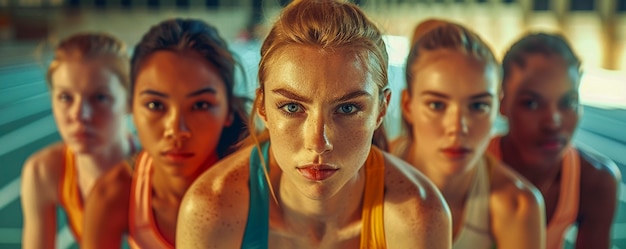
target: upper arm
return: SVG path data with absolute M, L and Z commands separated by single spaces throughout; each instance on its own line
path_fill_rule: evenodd
M 490 207 L 492 230 L 493 235 L 498 248 L 545 248 L 546 234 L 545 208 L 541 193 L 531 184 L 522 178 L 516 173 L 504 167 L 494 167 L 491 194 L 489 199 Z
M 616 165 L 608 159 L 596 156 L 585 156 L 585 161 L 581 160 L 581 190 L 578 221 L 578 234 L 576 244 L 576 248 L 609 248 L 611 237 L 611 229 L 617 204 L 617 194 L 619 182 L 621 182 L 621 175 Z
M 385 177 L 385 189 L 384 220 L 386 241 L 389 248 L 451 248 L 452 242 L 452 223 L 449 209 L 443 197 L 434 185 L 426 177 L 410 166 L 400 164 L 399 169 L 389 169 Z
M 60 158 L 55 158 L 54 148 L 48 148 L 32 156 L 26 161 L 22 170 L 21 179 L 21 199 L 24 224 L 22 242 L 23 248 L 54 248 L 55 244 L 56 230 L 56 205 L 58 201 L 58 186 L 62 169 L 59 164 Z
M 216 172 L 214 169 L 227 166 L 222 161 L 205 172 L 193 183 L 186 193 L 179 209 L 176 232 L 176 248 L 240 248 L 246 224 L 249 202 L 249 194 L 247 180 L 248 173 L 241 169 L 233 171 L 226 170 L 225 174 L 217 176 L 214 173 L 224 173 L 224 168 L 220 169 Z
M 84 226 L 83 237 L 81 243 L 81 248 L 120 248 L 122 238 L 128 229 L 128 224 L 130 196 L 132 177 L 124 164 L 121 164 L 114 167 L 98 180 L 88 197 L 85 203 Z

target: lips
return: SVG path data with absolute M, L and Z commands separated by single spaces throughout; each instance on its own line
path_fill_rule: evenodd
M 543 139 L 539 141 L 538 141 L 537 145 L 538 143 L 539 148 L 545 151 L 554 152 L 559 151 L 564 148 L 566 144 L 566 140 L 562 138 L 546 138 L 548 139 Z
M 169 151 L 162 152 L 161 155 L 173 162 L 181 162 L 193 157 L 195 154 L 196 153 L 187 152 L 176 150 L 167 150 Z
M 303 176 L 308 179 L 314 181 L 321 181 L 325 180 L 329 178 L 336 173 L 339 169 L 336 168 L 329 165 L 323 164 L 311 164 L 300 167 L 297 167 L 297 171 Z
M 451 159 L 459 159 L 464 158 L 464 157 L 472 152 L 472 150 L 468 148 L 462 147 L 448 147 L 450 148 L 445 148 L 440 151 L 447 157 Z

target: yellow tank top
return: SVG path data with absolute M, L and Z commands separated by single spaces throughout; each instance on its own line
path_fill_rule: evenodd
M 385 235 L 383 215 L 384 197 L 384 189 L 385 161 L 383 153 L 375 147 L 372 148 L 364 166 L 366 177 L 362 211 L 362 225 L 360 245 L 360 249 L 386 248 L 386 244 Z
M 69 226 L 77 242 L 80 242 L 83 231 L 83 217 L 84 215 L 83 202 L 78 184 L 78 182 L 74 155 L 66 145 L 65 150 L 63 172 L 59 186 L 60 200 L 61 204 L 67 215 Z

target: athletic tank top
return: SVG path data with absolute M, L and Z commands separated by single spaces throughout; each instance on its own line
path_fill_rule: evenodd
M 580 160 L 578 152 L 575 148 L 570 146 L 565 152 L 561 168 L 561 184 L 559 190 L 559 199 L 554 214 L 547 224 L 546 233 L 546 239 L 547 243 L 546 249 L 562 249 L 564 240 L 565 233 L 576 221 L 578 215 L 580 186 Z M 502 158 L 500 141 L 502 137 L 497 137 L 491 140 L 488 151 L 498 158 Z
M 130 200 L 129 221 L 129 232 L 128 241 L 131 248 L 136 249 L 173 249 L 174 247 L 163 237 L 158 228 L 155 221 L 151 201 L 152 197 L 151 192 L 151 185 L 152 159 L 146 152 L 141 152 L 135 162 L 135 172 L 132 179 Z
M 83 230 L 84 210 L 82 196 L 78 184 L 78 182 L 75 161 L 75 156 L 67 146 L 65 146 L 64 152 L 63 172 L 59 186 L 60 200 L 62 206 L 66 212 L 69 226 L 77 242 L 81 241 Z
M 367 249 L 385 248 L 386 246 L 383 217 L 384 193 L 384 170 L 385 164 L 384 157 L 381 151 L 373 146 L 364 165 L 366 175 L 365 188 L 363 196 L 362 219 L 362 224 L 360 244 L 360 248 Z M 269 186 L 266 180 L 265 175 L 257 147 L 253 147 L 250 157 L 250 200 L 248 217 L 241 248 L 246 249 L 263 249 L 268 248 L 269 226 Z M 261 153 L 264 159 L 264 165 L 267 167 L 269 163 L 269 143 L 265 143 L 261 145 Z
M 489 249 L 495 246 L 490 229 L 490 209 L 489 205 L 490 187 L 489 168 L 495 166 L 498 162 L 495 158 L 488 156 L 483 156 L 487 164 L 479 164 L 469 192 L 467 197 L 463 217 L 463 223 L 453 243 L 453 249 Z

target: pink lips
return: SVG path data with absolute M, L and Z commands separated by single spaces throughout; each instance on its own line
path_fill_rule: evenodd
M 309 165 L 304 166 L 300 167 L 297 167 L 298 172 L 303 176 L 308 179 L 314 181 L 322 181 L 329 178 L 339 170 L 339 169 L 333 167 L 328 165 L 322 164 L 311 164 Z
M 553 151 L 551 152 L 559 151 L 565 146 L 565 142 L 561 139 L 547 139 L 540 141 L 538 144 L 541 149 L 547 151 Z

